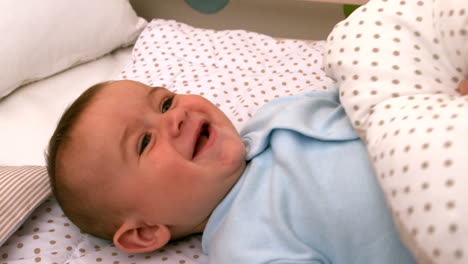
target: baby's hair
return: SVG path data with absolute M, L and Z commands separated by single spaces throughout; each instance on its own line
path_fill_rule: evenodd
M 63 167 L 64 162 L 61 160 L 63 152 L 72 141 L 70 135 L 82 113 L 86 110 L 98 93 L 112 81 L 108 81 L 93 85 L 80 95 L 65 111 L 60 119 L 54 132 L 50 139 L 47 151 L 45 155 L 50 182 L 54 196 L 68 218 L 83 231 L 105 239 L 111 240 L 113 235 L 113 230 L 109 230 L 111 226 L 105 227 L 96 223 L 91 223 L 99 216 L 89 215 L 91 210 L 88 210 L 87 206 L 82 204 L 83 201 L 76 201 L 69 197 L 73 195 L 68 188 L 65 187 L 64 182 L 66 175 L 61 175 L 66 172 Z

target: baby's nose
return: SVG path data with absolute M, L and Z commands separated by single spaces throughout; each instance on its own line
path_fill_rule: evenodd
M 163 113 L 165 121 L 167 127 L 166 128 L 168 132 L 168 134 L 172 137 L 176 137 L 180 135 L 182 127 L 186 119 L 187 113 L 182 109 L 172 109 L 164 114 Z

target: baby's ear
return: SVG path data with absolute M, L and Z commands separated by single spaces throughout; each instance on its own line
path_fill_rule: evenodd
M 125 252 L 130 253 L 139 253 L 150 252 L 158 249 L 162 247 L 168 243 L 171 236 L 169 228 L 165 225 L 157 224 L 158 225 L 146 226 L 148 225 L 139 226 L 132 223 L 123 223 L 119 228 L 114 235 L 113 240 L 116 247 Z

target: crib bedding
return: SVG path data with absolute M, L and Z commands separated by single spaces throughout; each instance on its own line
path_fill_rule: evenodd
M 467 139 L 468 97 L 460 95 L 457 90 L 459 82 L 468 77 L 468 2 L 464 0 L 434 0 L 402 1 L 372 0 L 366 5 L 361 7 L 346 20 L 338 24 L 328 38 L 326 61 L 327 70 L 338 82 L 342 102 L 355 127 L 365 141 L 381 186 L 385 193 L 396 223 L 406 243 L 421 263 L 467 263 L 468 243 L 468 202 L 466 191 L 468 186 Z
M 241 129 L 245 123 L 261 105 L 279 96 L 326 89 L 333 81 L 326 77 L 322 65 L 324 41 L 309 42 L 294 40 L 279 40 L 260 34 L 240 30 L 218 31 L 198 28 L 168 20 L 153 20 L 142 33 L 133 48 L 122 49 L 93 62 L 76 67 L 44 80 L 24 87 L 0 101 L 0 124 L 9 124 L 1 128 L 0 145 L 4 146 L 0 152 L 0 165 L 44 165 L 43 150 L 59 116 L 65 107 L 86 88 L 97 82 L 110 79 L 129 79 L 141 81 L 154 86 L 161 86 L 180 93 L 194 93 L 203 95 L 221 108 L 235 124 L 236 128 Z M 50 197 L 37 208 L 17 231 L 0 248 L 0 263 L 206 263 L 207 259 L 201 252 L 201 234 L 171 243 L 162 249 L 148 254 L 127 254 L 119 251 L 109 242 L 81 233 L 63 214 L 54 198 Z
M 194 93 L 201 94 L 219 107 L 231 120 L 239 131 L 245 123 L 261 105 L 279 96 L 296 94 L 306 91 L 321 91 L 326 90 L 332 81 L 325 74 L 322 67 L 322 62 L 324 41 L 320 41 L 308 43 L 303 41 L 283 39 L 279 40 L 265 35 L 239 30 L 218 31 L 207 29 L 196 28 L 176 21 L 156 19 L 149 23 L 136 42 L 132 56 L 132 60 L 123 70 L 119 78 L 139 81 L 152 86 L 161 86 L 179 93 Z

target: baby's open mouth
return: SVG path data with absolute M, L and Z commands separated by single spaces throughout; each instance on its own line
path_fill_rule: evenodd
M 201 129 L 196 141 L 193 154 L 192 159 L 196 157 L 203 149 L 208 141 L 210 135 L 209 130 L 209 125 L 210 124 L 206 123 L 202 125 Z

